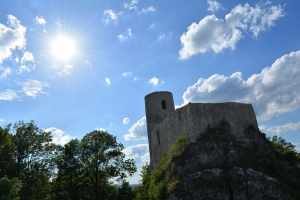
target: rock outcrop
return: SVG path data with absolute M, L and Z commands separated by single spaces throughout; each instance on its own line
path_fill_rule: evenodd
M 237 138 L 231 132 L 230 124 L 222 121 L 219 126 L 215 128 L 208 127 L 206 131 L 201 134 L 201 138 L 194 140 L 185 138 L 184 143 L 178 143 L 176 147 L 171 148 L 163 157 L 160 164 L 151 174 L 150 194 L 154 194 L 152 199 L 168 199 L 172 200 L 195 199 L 211 199 L 215 200 L 220 199 L 237 199 L 241 200 L 256 199 L 300 199 L 300 176 L 299 157 L 291 155 L 282 155 L 275 151 L 271 143 L 262 132 L 253 127 L 249 127 Z M 157 194 L 165 189 L 161 197 L 155 198 Z

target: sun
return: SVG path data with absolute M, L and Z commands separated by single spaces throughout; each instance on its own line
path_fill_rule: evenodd
M 52 43 L 51 50 L 55 57 L 59 59 L 64 60 L 70 59 L 73 54 L 75 53 L 75 49 L 74 44 L 72 40 L 66 37 L 60 36 L 62 37 L 59 37 L 55 40 Z

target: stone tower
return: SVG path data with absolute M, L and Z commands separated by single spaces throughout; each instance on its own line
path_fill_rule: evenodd
M 148 138 L 149 146 L 151 146 L 151 138 L 153 137 L 157 137 L 156 135 L 154 136 L 152 132 L 155 126 L 159 124 L 161 122 L 171 113 L 175 111 L 173 96 L 171 92 L 163 91 L 159 92 L 154 92 L 149 94 L 145 96 L 145 107 L 146 111 L 147 127 Z M 151 152 L 150 154 L 150 160 L 151 158 Z

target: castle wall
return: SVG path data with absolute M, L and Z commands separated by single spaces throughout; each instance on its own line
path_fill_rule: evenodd
M 258 129 L 255 113 L 251 104 L 246 104 L 230 102 L 228 103 L 190 103 L 185 106 L 178 109 L 170 114 L 160 123 L 155 127 L 151 133 L 151 137 L 148 137 L 151 162 L 150 163 L 150 168 L 151 170 L 155 168 L 163 155 L 179 136 L 188 136 L 195 139 L 200 137 L 200 134 L 204 132 L 207 126 L 216 127 L 222 120 L 226 120 L 231 126 L 233 134 L 238 138 L 242 137 L 245 128 L 252 125 Z

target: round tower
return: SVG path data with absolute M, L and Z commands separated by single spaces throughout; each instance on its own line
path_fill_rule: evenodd
M 147 127 L 148 139 L 150 143 L 150 141 L 151 133 L 155 126 L 157 125 L 165 119 L 168 115 L 174 111 L 175 111 L 173 96 L 171 92 L 163 91 L 159 92 L 154 92 L 149 94 L 145 96 L 145 107 L 146 113 Z

